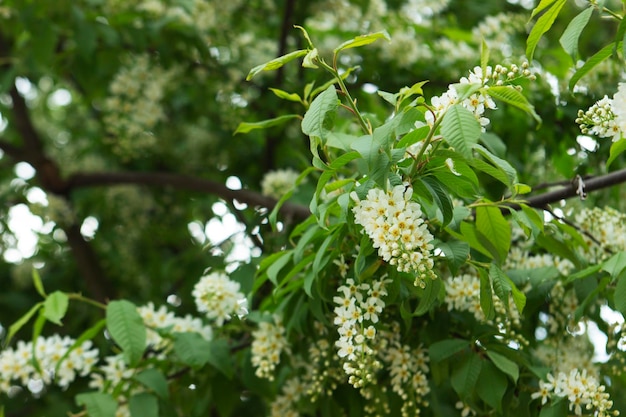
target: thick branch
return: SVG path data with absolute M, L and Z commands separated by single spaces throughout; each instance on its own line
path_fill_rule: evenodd
M 578 184 L 573 182 L 559 189 L 534 196 L 527 199 L 527 204 L 531 207 L 542 208 L 551 203 L 557 202 L 561 200 L 577 196 Z M 626 182 L 626 168 L 621 170 L 615 171 L 605 175 L 590 178 L 583 180 L 584 184 L 584 191 L 587 193 L 612 186 L 618 184 Z M 516 209 L 519 209 L 519 206 L 512 206 Z
M 206 179 L 171 173 L 153 172 L 102 172 L 98 173 L 75 173 L 68 179 L 67 184 L 69 189 L 85 187 L 130 184 L 136 184 L 161 187 L 168 186 L 173 188 L 213 194 L 230 201 L 236 201 L 250 205 L 273 209 L 278 201 L 274 199 L 250 190 L 233 190 L 220 183 Z M 300 220 L 306 219 L 310 214 L 308 207 L 295 204 L 285 203 L 280 209 L 281 214 Z

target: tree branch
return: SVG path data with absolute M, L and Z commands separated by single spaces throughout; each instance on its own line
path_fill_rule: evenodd
M 551 203 L 577 196 L 578 184 L 572 181 L 570 184 L 559 189 L 530 197 L 526 200 L 526 204 L 531 207 L 542 208 Z M 626 182 L 626 168 L 605 175 L 593 177 L 583 180 L 584 184 L 584 191 L 587 193 L 612 186 L 618 184 Z M 519 210 L 519 205 L 511 205 L 512 208 Z
M 86 187 L 131 184 L 135 184 L 160 187 L 166 187 L 213 194 L 230 201 L 236 201 L 253 206 L 264 207 L 270 210 L 276 206 L 277 200 L 254 191 L 248 190 L 233 190 L 220 183 L 210 180 L 172 173 L 156 172 L 95 172 L 91 173 L 76 173 L 70 176 L 67 181 L 68 190 Z M 284 203 L 280 209 L 280 213 L 303 221 L 311 214 L 307 206 L 290 203 Z

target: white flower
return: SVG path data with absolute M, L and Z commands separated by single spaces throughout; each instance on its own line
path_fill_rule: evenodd
M 293 169 L 282 169 L 280 170 L 270 171 L 266 173 L 261 183 L 262 190 L 262 194 L 278 199 L 282 197 L 295 186 L 296 180 L 300 174 Z
M 416 285 L 425 286 L 425 278 L 436 278 L 433 270 L 434 264 L 431 254 L 433 237 L 428 230 L 422 218 L 421 205 L 411 200 L 412 189 L 404 185 L 398 185 L 387 191 L 375 188 L 369 190 L 365 200 L 359 200 L 356 193 L 351 193 L 352 198 L 358 203 L 353 209 L 355 217 L 355 223 L 362 225 L 365 233 L 372 239 L 374 248 L 378 248 L 378 254 L 387 262 L 401 272 L 407 272 L 416 274 Z
M 192 292 L 198 311 L 205 313 L 208 318 L 216 321 L 216 326 L 222 326 L 225 321 L 230 319 L 232 315 L 236 315 L 246 308 L 247 303 L 245 297 L 240 291 L 240 284 L 234 281 L 230 280 L 226 274 L 217 272 L 219 273 L 211 273 L 200 278 L 199 282 L 195 285 Z
M 284 334 L 285 330 L 280 317 L 274 317 L 275 323 L 265 322 L 261 322 L 258 329 L 252 333 L 253 340 L 251 350 L 252 354 L 251 363 L 257 368 L 255 374 L 261 378 L 274 379 L 273 371 L 280 360 L 281 352 L 287 348 L 287 342 Z

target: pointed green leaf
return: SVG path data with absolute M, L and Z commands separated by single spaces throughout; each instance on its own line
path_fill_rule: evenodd
M 97 392 L 91 392 L 89 393 L 84 393 L 76 395 L 76 403 L 80 406 L 85 406 L 87 413 L 90 417 L 115 417 L 118 405 L 117 401 L 109 394 Z
M 305 55 L 310 51 L 306 50 L 298 50 L 289 53 L 280 57 L 274 59 L 268 62 L 255 67 L 250 71 L 246 78 L 247 81 L 251 80 L 254 76 L 263 71 L 269 71 L 277 69 L 281 67 L 285 64 L 293 60 Z
M 626 138 L 622 138 L 618 140 L 614 142 L 613 142 L 610 148 L 610 154 L 608 159 L 606 163 L 607 169 L 612 163 L 618 156 L 626 151 Z
M 504 262 L 509 250 L 511 242 L 511 229 L 509 224 L 502 214 L 501 210 L 497 207 L 489 206 L 480 206 L 476 208 L 476 226 L 479 239 L 485 248 L 489 250 L 496 261 L 500 263 Z
M 209 360 L 211 355 L 210 351 L 211 347 L 211 343 L 205 339 L 200 334 L 188 332 L 190 333 L 174 333 L 174 353 L 181 362 L 193 368 L 199 368 L 205 365 Z
M 45 299 L 46 295 L 43 284 L 41 278 L 37 269 L 33 268 L 32 273 L 32 277 L 34 286 L 38 293 Z
M 495 167 L 504 173 L 507 177 L 509 186 L 513 186 L 517 181 L 517 172 L 509 162 L 505 160 L 494 155 L 481 145 L 474 145 L 474 150 L 478 152 L 478 153 Z
M 603 61 L 608 58 L 613 54 L 614 49 L 616 45 L 615 43 L 611 43 L 603 48 L 587 60 L 573 75 L 569 82 L 569 89 L 573 90 L 575 86 L 580 79 L 587 74 L 594 68 Z
M 621 313 L 626 318 L 626 269 L 618 276 L 613 297 L 614 301 L 614 308 Z
M 480 283 L 480 302 L 481 308 L 487 320 L 492 320 L 495 316 L 495 310 L 493 302 L 492 287 L 490 279 L 485 270 L 480 269 L 479 273 Z
M 484 89 L 484 92 L 493 98 L 513 106 L 529 114 L 540 124 L 541 119 L 535 111 L 534 106 L 530 104 L 524 95 L 514 87 L 509 85 L 507 86 L 493 86 Z
M 434 280 L 430 280 L 427 282 L 419 301 L 418 305 L 413 313 L 413 316 L 420 316 L 426 314 L 437 301 L 438 297 L 442 284 L 441 279 L 436 279 Z
M 610 274 L 615 279 L 626 267 L 626 251 L 622 251 L 617 253 L 613 255 L 607 260 L 602 264 L 602 269 Z
M 64 293 L 59 291 L 55 291 L 47 297 L 44 303 L 44 308 L 43 312 L 46 319 L 58 325 L 62 325 L 61 321 L 65 315 L 67 311 L 69 300 L 68 296 Z
M 312 69 L 317 69 L 318 65 L 313 62 L 318 59 L 318 52 L 317 48 L 314 48 L 308 52 L 304 58 L 302 63 L 302 67 Z
M 459 104 L 450 107 L 446 112 L 443 119 L 441 127 L 441 133 L 444 139 L 451 146 L 460 154 L 469 159 L 472 155 L 472 147 L 477 143 L 481 133 L 480 125 L 472 113 Z
M 43 305 L 43 302 L 39 302 L 33 306 L 30 310 L 14 323 L 9 327 L 8 333 L 4 342 L 4 345 L 7 346 L 16 333 L 31 319 L 34 314 L 36 314 Z
M 532 61 L 535 49 L 540 39 L 551 27 L 567 0 L 558 0 L 549 3 L 554 3 L 545 13 L 541 15 L 531 30 L 527 40 L 526 58 L 530 61 Z M 538 8 L 543 5 L 541 4 L 536 8 L 540 10 L 548 6 L 547 2 L 541 9 Z M 533 17 L 535 14 L 539 12 L 533 12 Z
M 519 377 L 519 367 L 516 363 L 505 356 L 501 354 L 495 352 L 491 350 L 487 350 L 487 355 L 492 361 L 496 367 L 506 374 L 511 377 L 512 381 L 516 383 Z
M 336 91 L 334 85 L 330 85 L 327 89 L 316 97 L 311 104 L 310 108 L 306 113 L 302 122 L 302 132 L 309 136 L 316 136 L 321 138 L 325 138 L 327 133 L 331 127 L 334 116 L 339 103 Z
M 443 217 L 442 220 L 442 226 L 446 226 L 452 220 L 453 212 L 453 205 L 449 193 L 445 190 L 440 182 L 434 177 L 423 177 L 422 180 L 424 184 L 432 195 L 434 201 L 441 212 Z
M 581 33 L 588 23 L 593 12 L 594 8 L 590 6 L 577 15 L 568 25 L 559 41 L 564 50 L 570 55 L 575 63 L 578 50 L 578 43 Z
M 390 41 L 391 39 L 389 35 L 386 31 L 381 31 L 379 32 L 363 35 L 358 36 L 351 40 L 345 42 L 340 45 L 333 50 L 335 54 L 343 50 L 362 46 L 370 44 L 380 39 L 384 39 Z
M 429 350 L 429 357 L 433 363 L 437 363 L 442 361 L 468 348 L 470 345 L 469 341 L 461 339 L 446 339 L 434 343 L 430 345 Z
M 107 306 L 106 311 L 106 320 L 108 332 L 116 343 L 120 346 L 125 361 L 131 366 L 135 366 L 141 359 L 146 346 L 146 329 L 143 320 L 137 311 L 137 307 L 129 301 L 125 300 L 111 301 Z
M 482 368 L 482 360 L 476 353 L 470 352 L 461 363 L 460 365 L 453 370 L 450 381 L 452 386 L 462 400 L 470 397 L 474 391 Z
M 149 393 L 143 392 L 134 395 L 130 397 L 129 404 L 129 409 L 131 417 L 154 417 L 159 415 L 159 406 L 157 397 Z
M 298 94 L 294 93 L 289 93 L 283 90 L 275 88 L 269 88 L 276 96 L 282 99 L 294 102 L 297 102 L 302 103 L 303 101 L 301 97 Z
M 508 382 L 506 378 L 492 363 L 485 361 L 482 366 L 481 372 L 477 382 L 476 389 L 477 394 L 482 400 L 496 411 L 501 412 L 502 408 L 502 400 L 508 387 Z
M 438 242 L 435 246 L 441 250 L 445 256 L 445 261 L 453 274 L 456 274 L 461 266 L 467 261 L 469 257 L 470 247 L 468 243 L 464 241 L 454 240 L 446 242 Z
M 164 374 L 159 370 L 155 368 L 149 368 L 143 370 L 135 375 L 133 378 L 147 388 L 151 390 L 162 399 L 169 399 L 169 393 L 168 382 Z
M 270 119 L 258 122 L 244 122 L 240 123 L 234 133 L 234 134 L 243 133 L 248 133 L 253 130 L 260 129 L 264 129 L 275 126 L 281 125 L 287 122 L 287 121 L 299 118 L 300 116 L 296 114 L 292 114 L 288 115 L 285 115 Z
M 557 0 L 541 0 L 538 6 L 536 6 L 531 15 L 531 19 L 533 18 L 543 10 L 549 6 L 550 6 Z
M 234 373 L 233 358 L 227 340 L 223 339 L 214 339 L 209 344 L 209 351 L 208 362 L 217 369 L 229 379 L 232 379 Z

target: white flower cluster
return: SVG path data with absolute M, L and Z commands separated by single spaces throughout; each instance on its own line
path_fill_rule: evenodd
M 205 313 L 208 318 L 215 321 L 217 326 L 221 327 L 225 321 L 230 319 L 232 315 L 242 315 L 246 313 L 247 305 L 247 301 L 243 293 L 240 292 L 240 283 L 230 280 L 226 274 L 219 272 L 215 272 L 201 277 L 199 281 L 194 287 L 192 294 L 194 296 L 197 309 L 200 313 Z
M 543 364 L 550 367 L 554 373 L 568 373 L 574 369 L 583 370 L 590 375 L 597 377 L 599 376 L 599 370 L 597 365 L 593 363 L 594 346 L 587 335 L 572 336 L 568 334 L 564 337 L 560 337 L 561 335 L 543 340 L 533 351 L 533 355 Z
M 602 417 L 615 416 L 620 415 L 618 411 L 610 411 L 613 405 L 612 401 L 609 394 L 605 392 L 606 387 L 600 383 L 595 377 L 591 376 L 584 370 L 582 372 L 577 369 L 573 369 L 567 374 L 563 372 L 559 372 L 556 378 L 551 374 L 547 374 L 547 380 L 539 382 L 539 390 L 531 395 L 532 399 L 541 398 L 541 404 L 543 405 L 556 397 L 567 398 L 569 405 L 569 410 L 574 412 L 575 415 L 591 414 L 597 417 Z
M 436 120 L 443 116 L 450 107 L 456 104 L 460 104 L 465 108 L 472 112 L 480 124 L 483 131 L 490 122 L 484 115 L 486 109 L 496 109 L 495 103 L 485 90 L 475 93 L 461 101 L 459 99 L 459 94 L 455 85 L 450 85 L 447 91 L 440 96 L 434 96 L 431 100 L 432 109 L 424 115 L 429 126 L 433 126 Z M 524 77 L 534 80 L 535 76 L 530 70 L 528 63 L 524 62 L 521 68 L 514 64 L 508 67 L 500 65 L 494 67 L 486 66 L 484 73 L 482 68 L 477 66 L 469 72 L 468 77 L 462 77 L 459 84 L 479 84 L 485 87 L 492 85 L 500 86 L 519 78 Z
M 582 133 L 595 135 L 599 137 L 611 137 L 612 141 L 616 141 L 623 137 L 626 133 L 626 83 L 619 83 L 618 90 L 614 95 L 612 99 L 605 95 L 602 99 L 598 101 L 586 111 L 579 110 L 576 122 L 580 127 Z
M 251 348 L 252 356 L 251 360 L 252 364 L 256 369 L 255 374 L 260 378 L 266 378 L 271 381 L 274 380 L 274 371 L 280 360 L 281 353 L 288 347 L 284 328 L 281 317 L 274 317 L 275 323 L 265 322 L 261 322 L 258 329 L 252 333 L 253 340 Z
M 129 368 L 124 359 L 122 353 L 116 355 L 108 356 L 104 358 L 106 364 L 98 366 L 97 372 L 92 372 L 89 387 L 104 392 L 122 392 L 126 393 L 129 389 L 131 384 L 131 380 L 136 371 L 134 368 Z
M 278 170 L 270 171 L 265 174 L 261 183 L 262 194 L 268 196 L 278 199 L 282 197 L 295 186 L 296 181 L 299 175 L 299 173 L 292 169 L 280 169 Z
M 165 338 L 160 335 L 156 330 L 166 330 L 172 333 L 182 333 L 191 332 L 200 334 L 205 340 L 212 340 L 212 328 L 203 324 L 200 318 L 194 317 L 188 314 L 184 317 L 180 317 L 169 311 L 165 305 L 161 305 L 157 310 L 151 301 L 146 306 L 141 306 L 137 309 L 145 324 L 147 329 L 147 345 L 161 356 L 166 354 L 172 347 L 171 339 Z
M 53 383 L 62 388 L 67 388 L 75 379 L 77 375 L 84 376 L 90 373 L 97 360 L 98 350 L 92 347 L 92 341 L 86 341 L 71 351 L 59 365 L 59 361 L 66 355 L 71 346 L 75 343 L 74 339 L 54 335 L 47 338 L 41 336 L 37 338 L 34 348 L 32 342 L 19 341 L 15 349 L 8 348 L 0 352 L 0 392 L 8 393 L 13 384 L 18 383 L 26 387 L 32 381 L 38 381 L 48 385 Z M 34 363 L 38 364 L 39 370 L 35 367 Z
M 563 259 L 550 253 L 531 255 L 528 251 L 518 247 L 513 247 L 508 254 L 505 265 L 505 269 L 533 269 L 552 266 L 557 268 L 561 275 L 567 276 L 574 268 L 574 264 L 567 259 Z
M 375 324 L 379 322 L 379 316 L 382 312 L 385 304 L 381 297 L 388 295 L 385 286 L 389 281 L 383 279 L 370 283 L 355 283 L 353 279 L 349 278 L 346 283 L 338 288 L 339 296 L 332 297 L 336 306 L 334 310 L 335 315 L 334 324 L 338 326 L 339 339 L 334 343 L 338 349 L 338 356 L 345 360 L 343 367 L 345 372 L 349 375 L 349 383 L 356 388 L 361 388 L 374 380 L 374 373 L 382 366 L 375 358 L 375 352 L 372 347 L 376 334 Z
M 589 246 L 587 255 L 591 257 L 591 261 L 599 262 L 607 258 L 613 253 L 617 253 L 622 251 L 626 251 L 626 214 L 618 211 L 610 207 L 601 208 L 597 207 L 582 209 L 575 217 L 576 223 L 590 235 L 583 235 Z M 593 236 L 593 241 L 590 236 Z
M 130 157 L 153 146 L 157 142 L 153 131 L 159 122 L 166 118 L 161 103 L 166 91 L 167 87 L 179 71 L 175 68 L 166 70 L 154 64 L 147 54 L 129 56 L 108 87 L 111 95 L 103 102 L 103 108 L 105 115 L 104 120 L 108 134 L 113 136 L 112 140 L 121 155 Z
M 387 262 L 401 272 L 416 273 L 415 286 L 425 287 L 426 278 L 435 279 L 436 275 L 433 271 L 434 263 L 431 255 L 433 235 L 428 231 L 427 225 L 422 218 L 421 206 L 417 202 L 411 201 L 412 193 L 412 188 L 404 185 L 398 185 L 387 191 L 375 188 L 369 190 L 365 200 L 359 200 L 355 192 L 351 192 L 351 196 L 357 203 L 353 210 L 355 217 L 355 223 L 362 225 L 366 234 L 372 239 L 374 248 L 378 248 L 378 254 Z

